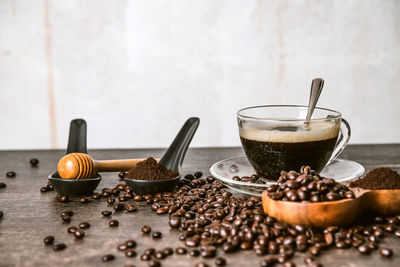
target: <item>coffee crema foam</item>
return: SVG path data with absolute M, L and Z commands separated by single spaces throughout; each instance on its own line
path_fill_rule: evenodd
M 311 122 L 309 126 L 307 131 L 305 127 L 302 130 L 296 131 L 267 130 L 251 128 L 249 129 L 240 128 L 240 136 L 245 139 L 257 141 L 262 142 L 270 142 L 291 143 L 295 143 L 315 141 L 320 141 L 330 139 L 337 137 L 340 129 L 340 124 L 329 122 L 324 121 L 320 122 Z M 280 125 L 280 127 L 285 127 L 285 125 Z M 288 124 L 287 126 L 292 126 Z

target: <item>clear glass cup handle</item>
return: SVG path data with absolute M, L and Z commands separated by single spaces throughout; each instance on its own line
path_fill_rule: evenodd
M 351 129 L 349 124 L 346 120 L 342 118 L 341 125 L 337 142 L 335 146 L 335 148 L 330 159 L 327 164 L 327 165 L 337 158 L 345 148 L 347 145 L 350 139 L 351 135 Z

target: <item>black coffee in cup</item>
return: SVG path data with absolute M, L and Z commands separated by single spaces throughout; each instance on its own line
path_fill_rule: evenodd
M 315 122 L 311 122 L 308 127 L 304 126 L 282 126 L 269 129 L 251 128 L 240 130 L 240 137 L 244 151 L 249 161 L 255 169 L 258 175 L 273 180 L 278 180 L 281 170 L 298 170 L 301 166 L 306 165 L 311 166 L 315 171 L 320 172 L 329 160 L 335 147 L 337 140 L 339 131 L 339 127 L 336 123 L 332 123 L 328 121 L 319 121 Z

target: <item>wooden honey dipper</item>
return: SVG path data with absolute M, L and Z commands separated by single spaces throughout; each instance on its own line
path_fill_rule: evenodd
M 92 177 L 94 173 L 99 172 L 107 172 L 122 171 L 126 171 L 135 166 L 139 162 L 146 159 L 131 159 L 109 160 L 95 160 L 87 154 L 81 153 L 71 153 L 61 158 L 58 164 L 58 172 L 60 176 L 64 179 L 83 179 Z

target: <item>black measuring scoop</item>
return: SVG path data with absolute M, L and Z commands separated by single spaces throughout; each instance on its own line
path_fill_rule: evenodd
M 171 144 L 168 149 L 160 160 L 159 163 L 168 169 L 180 172 L 181 167 L 187 150 L 200 122 L 200 119 L 196 117 L 190 117 L 185 123 Z M 149 194 L 153 194 L 159 192 L 169 192 L 173 191 L 175 187 L 178 183 L 181 177 L 181 173 L 178 176 L 173 178 L 162 180 L 138 180 L 127 178 L 124 179 L 129 186 L 135 194 L 144 195 Z
M 97 187 L 101 180 L 101 176 L 96 173 L 90 178 L 84 179 L 62 179 L 57 170 L 48 176 L 48 179 L 57 193 L 62 195 L 77 196 L 84 196 L 91 195 Z M 66 154 L 75 153 L 83 153 L 87 154 L 87 125 L 85 120 L 81 119 L 73 119 L 70 124 L 69 136 L 67 150 Z

